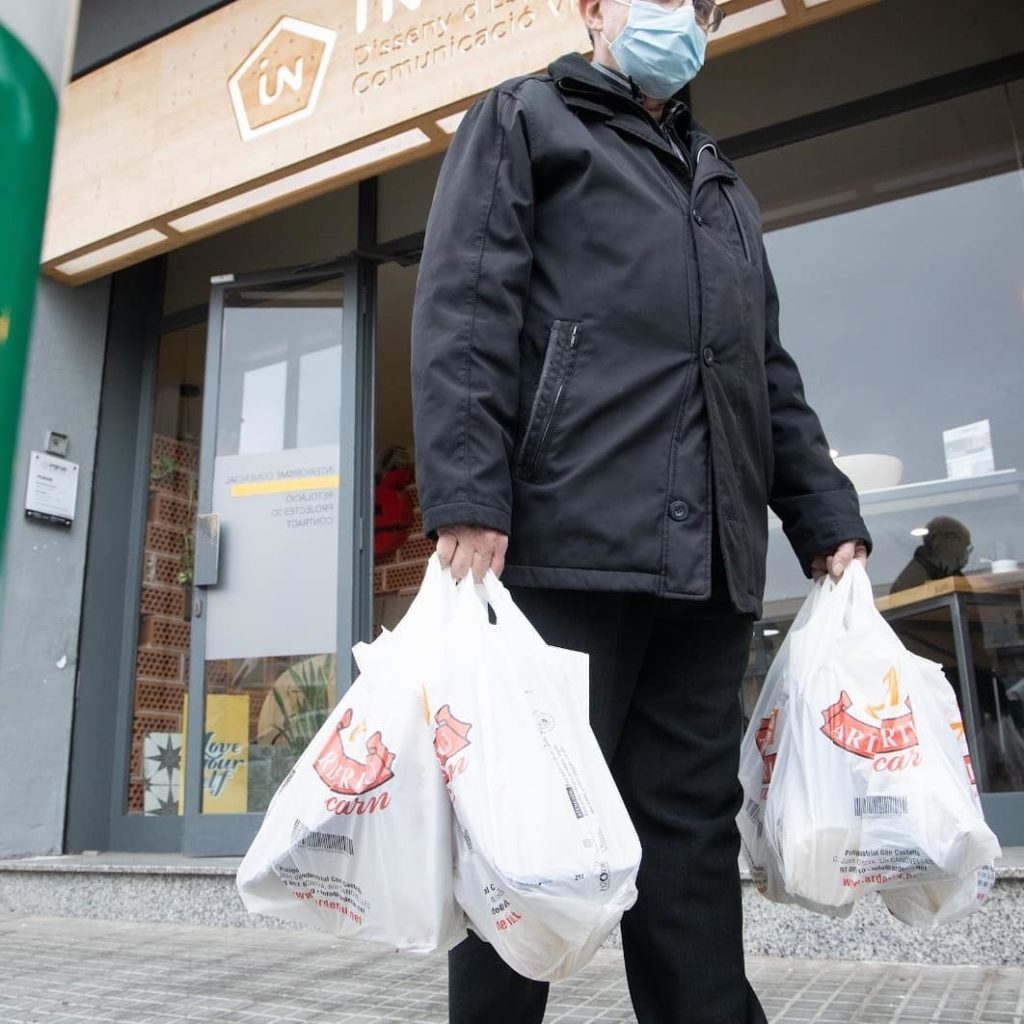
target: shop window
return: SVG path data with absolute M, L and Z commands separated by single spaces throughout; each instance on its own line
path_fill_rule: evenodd
M 410 332 L 417 268 L 388 264 L 379 267 L 378 282 L 375 393 L 375 450 L 378 454 L 375 478 L 375 518 L 373 627 L 375 636 L 383 628 L 393 628 L 407 609 L 422 580 L 434 543 L 424 537 L 413 471 L 414 460 L 410 368 Z M 416 191 L 423 198 L 433 188 L 434 170 L 428 168 L 423 172 L 427 183 Z M 410 231 L 413 220 L 400 225 L 393 212 L 389 217 L 392 233 Z M 383 176 L 382 186 L 402 171 Z M 382 204 L 382 210 L 390 210 L 391 202 Z
M 305 286 L 241 287 L 225 293 L 218 382 L 210 382 L 208 401 L 216 402 L 216 439 L 211 482 L 213 512 L 221 515 L 218 583 L 205 591 L 204 676 L 204 779 L 201 811 L 206 814 L 238 814 L 264 811 L 275 791 L 324 722 L 337 697 L 338 570 L 341 479 L 339 475 L 343 344 L 343 281 L 339 278 Z
M 308 294 L 244 292 L 228 297 L 219 381 L 205 380 L 207 323 L 164 334 L 159 343 L 148 504 L 140 597 L 126 809 L 129 814 L 178 815 L 184 811 L 182 768 L 188 751 L 185 742 L 192 623 L 193 579 L 203 403 L 216 400 L 215 463 L 257 470 L 266 464 L 323 462 L 332 451 L 335 464 L 340 430 L 342 361 L 340 290 L 334 281 Z M 336 698 L 334 642 L 298 652 L 280 636 L 298 622 L 325 620 L 333 638 L 336 615 L 332 601 L 336 588 L 336 539 L 313 554 L 318 569 L 286 562 L 296 552 L 262 548 L 252 540 L 252 523 L 234 521 L 232 576 L 215 593 L 223 606 L 215 635 L 207 632 L 205 676 L 204 812 L 239 813 L 264 811 L 272 794 L 325 719 Z M 325 482 L 323 491 L 304 491 L 297 495 L 333 509 L 319 531 L 328 537 L 336 529 L 337 483 Z M 279 608 L 276 634 L 252 624 L 247 615 L 265 614 Z M 286 496 L 285 512 L 307 508 Z M 245 765 L 245 772 L 230 770 L 235 762 Z
M 130 814 L 173 815 L 179 814 L 182 720 L 187 685 L 191 626 L 189 592 L 191 581 L 206 334 L 205 323 L 164 334 L 159 344 L 149 480 L 149 499 L 145 528 L 137 646 L 135 664 L 126 811 Z
M 1024 791 L 1024 422 L 1020 414 L 1024 383 L 1024 82 L 983 91 L 740 160 L 738 168 L 762 204 L 767 248 L 781 296 L 783 342 L 802 367 L 808 398 L 823 422 L 837 462 L 855 483 L 876 546 L 869 568 L 879 607 L 912 649 L 942 664 L 973 718 L 969 725 L 979 757 L 982 791 Z M 808 589 L 775 516 L 771 516 L 766 604 L 744 690 L 744 707 L 749 715 L 763 675 Z

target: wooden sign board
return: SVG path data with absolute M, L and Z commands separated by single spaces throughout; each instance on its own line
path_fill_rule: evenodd
M 505 79 L 541 69 L 562 53 L 590 48 L 575 0 L 289 0 L 238 0 L 71 83 L 64 95 L 43 257 L 44 270 L 61 280 L 77 284 L 231 226 L 445 148 L 462 112 L 478 96 Z M 875 0 L 726 0 L 728 16 L 711 54 Z

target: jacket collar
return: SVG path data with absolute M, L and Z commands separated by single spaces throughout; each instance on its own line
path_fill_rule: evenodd
M 554 61 L 547 70 L 567 105 L 602 117 L 620 132 L 633 136 L 677 162 L 678 157 L 642 105 L 643 94 L 630 78 L 628 85 L 600 72 L 580 53 L 570 53 Z M 714 138 L 692 115 L 680 92 L 668 102 L 663 120 L 673 132 L 679 144 L 690 151 L 691 165 L 697 168 L 694 183 L 694 194 L 709 180 L 716 177 L 731 178 L 737 177 L 731 162 L 721 156 Z

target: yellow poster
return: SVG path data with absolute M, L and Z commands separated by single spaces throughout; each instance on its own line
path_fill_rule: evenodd
M 207 814 L 248 812 L 248 758 L 249 696 L 236 694 L 211 694 L 206 697 L 206 718 L 204 728 L 204 765 L 202 803 L 201 812 Z M 182 742 L 182 783 L 179 788 L 179 814 L 183 808 L 187 765 L 187 726 L 184 726 Z M 186 694 L 183 710 L 183 725 L 188 721 L 188 698 Z

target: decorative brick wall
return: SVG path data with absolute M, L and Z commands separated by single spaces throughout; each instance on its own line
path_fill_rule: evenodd
M 146 732 L 181 732 L 183 700 L 187 689 L 191 624 L 186 618 L 187 589 L 178 582 L 186 535 L 194 528 L 194 503 L 188 497 L 195 492 L 199 448 L 193 443 L 155 435 L 152 447 L 152 472 L 146 528 L 138 642 L 136 657 L 128 805 L 128 813 L 142 813 L 144 808 L 142 765 L 142 745 Z
M 425 574 L 427 562 L 435 547 L 435 542 L 427 539 L 424 535 L 417 488 L 413 484 L 407 491 L 412 498 L 414 509 L 414 522 L 408 538 L 401 548 L 392 555 L 375 561 L 374 574 L 374 596 L 395 594 L 403 596 L 413 595 L 417 592 Z
M 134 698 L 128 806 L 129 813 L 143 813 L 142 743 L 147 732 L 181 732 L 183 699 L 187 691 L 191 624 L 186 618 L 187 589 L 178 583 L 185 535 L 194 529 L 194 502 L 190 513 L 189 492 L 195 487 L 199 453 L 195 444 L 157 435 L 153 441 L 152 464 L 158 479 L 152 480 L 146 530 Z M 417 593 L 435 544 L 424 536 L 416 485 L 408 489 L 414 505 L 414 523 L 406 543 L 395 553 L 374 563 L 374 595 L 408 596 Z M 217 662 L 207 664 L 207 692 L 231 692 L 231 663 Z M 267 659 L 262 667 L 267 689 L 292 659 Z M 252 735 L 256 735 L 256 722 L 262 702 L 251 700 Z M 178 468 L 166 472 L 168 462 Z

